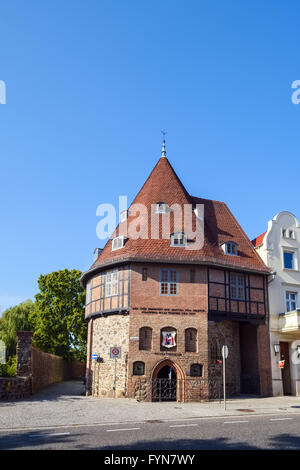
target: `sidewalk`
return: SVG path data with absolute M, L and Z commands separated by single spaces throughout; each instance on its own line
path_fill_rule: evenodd
M 181 420 L 195 418 L 250 415 L 261 414 L 277 414 L 300 413 L 300 397 L 271 397 L 267 398 L 241 397 L 227 400 L 227 407 L 225 411 L 223 404 L 219 402 L 195 403 L 182 403 L 172 402 L 150 403 L 138 402 L 132 399 L 103 399 L 84 396 L 84 388 L 81 382 L 70 381 L 54 385 L 23 401 L 7 402 L 0 401 L 0 430 L 41 427 L 99 424 L 169 420 Z

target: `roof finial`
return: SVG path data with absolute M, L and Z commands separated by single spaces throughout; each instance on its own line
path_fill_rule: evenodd
M 163 140 L 162 144 L 161 157 L 166 157 L 166 152 L 165 145 L 166 141 L 165 140 L 165 135 L 168 133 L 164 130 L 161 131 L 161 132 L 163 135 Z

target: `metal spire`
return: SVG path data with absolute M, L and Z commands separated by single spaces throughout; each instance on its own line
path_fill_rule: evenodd
M 166 150 L 165 146 L 166 142 L 165 139 L 165 135 L 168 133 L 164 130 L 161 131 L 161 132 L 163 136 L 162 147 L 161 153 L 161 157 L 166 157 Z

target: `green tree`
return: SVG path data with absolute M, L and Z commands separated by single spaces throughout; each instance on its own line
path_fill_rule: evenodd
M 67 359 L 85 360 L 86 354 L 87 325 L 84 321 L 84 315 L 85 293 L 80 284 L 79 279 L 82 273 L 77 270 L 68 270 L 67 269 L 40 276 L 38 282 L 40 292 L 35 297 L 36 301 L 34 311 L 29 316 L 34 328 L 33 344 L 44 351 L 61 356 Z
M 14 356 L 16 353 L 17 331 L 26 330 L 32 330 L 33 326 L 29 318 L 34 309 L 34 303 L 30 300 L 26 300 L 28 301 L 23 302 L 16 306 L 9 308 L 5 310 L 1 318 L 0 327 L 0 339 L 5 342 L 6 348 L 6 354 L 7 358 Z

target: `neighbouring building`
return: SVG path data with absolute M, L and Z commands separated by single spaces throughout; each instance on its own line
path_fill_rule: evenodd
M 267 231 L 252 241 L 257 252 L 267 266 L 271 268 L 273 274 L 270 278 L 269 287 L 270 322 L 270 341 L 272 372 L 272 381 L 273 395 L 300 395 L 300 306 L 299 302 L 300 292 L 300 226 L 296 216 L 286 211 L 278 213 L 269 223 Z
M 130 397 L 148 401 L 165 400 L 190 401 L 220 396 L 222 388 L 222 366 L 221 347 L 226 344 L 229 350 L 227 362 L 227 384 L 229 394 L 257 394 L 266 396 L 271 394 L 267 283 L 270 272 L 256 252 L 253 246 L 225 203 L 192 196 L 188 193 L 166 157 L 164 141 L 161 157 L 129 208 L 121 214 L 119 224 L 102 251 L 97 248 L 95 263 L 82 275 L 81 282 L 86 290 L 86 319 L 88 323 L 87 368 L 87 393 L 102 397 Z M 179 207 L 184 209 L 185 204 L 192 208 L 193 228 L 201 216 L 196 209 L 198 205 L 204 205 L 204 246 L 193 250 L 194 239 L 186 230 L 178 231 L 173 212 Z M 147 237 L 136 239 L 124 236 L 123 225 L 133 223 L 149 232 Z M 147 208 L 147 216 L 140 217 L 132 208 L 137 204 Z M 163 234 L 162 224 L 170 217 L 170 226 L 167 238 Z M 112 359 L 109 350 L 121 348 L 121 358 Z M 158 231 L 158 238 L 151 238 L 152 231 Z

